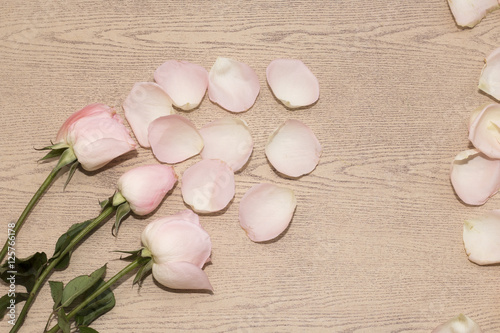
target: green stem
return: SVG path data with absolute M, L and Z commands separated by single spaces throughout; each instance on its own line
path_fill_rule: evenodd
M 98 217 L 95 218 L 91 223 L 72 239 L 68 246 L 54 259 L 45 267 L 40 275 L 37 279 L 15 323 L 10 332 L 11 333 L 17 332 L 23 324 L 28 311 L 45 279 L 49 274 L 65 256 L 71 250 L 90 232 L 95 228 L 104 220 L 115 211 L 116 207 L 110 206 L 103 210 Z
M 82 309 L 91 302 L 97 297 L 111 286 L 118 280 L 125 275 L 143 264 L 145 260 L 148 260 L 148 258 L 139 257 L 132 262 L 111 278 L 93 293 L 81 303 L 70 312 L 67 314 L 67 318 L 71 319 Z M 47 333 L 56 333 L 59 329 L 59 325 L 55 325 L 54 327 L 50 329 Z
M 15 225 L 13 229 L 13 235 L 17 235 L 18 230 L 19 230 L 25 221 L 27 217 L 37 202 L 53 181 L 58 173 L 61 169 L 56 166 L 51 172 L 33 196 L 19 218 Z M 8 237 L 0 253 L 0 262 L 4 262 L 3 261 L 8 251 L 9 243 Z

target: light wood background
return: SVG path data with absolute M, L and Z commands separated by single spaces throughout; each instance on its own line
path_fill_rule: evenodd
M 32 149 L 47 145 L 65 119 L 73 112 L 92 102 L 114 105 L 122 115 L 121 104 L 135 82 L 152 81 L 155 68 L 168 59 L 188 60 L 210 69 L 217 56 L 231 57 L 249 64 L 258 73 L 262 87 L 254 107 L 240 116 L 249 123 L 256 145 L 249 166 L 236 177 L 236 196 L 224 215 L 201 217 L 201 222 L 213 240 L 213 263 L 205 268 L 215 289 L 214 294 L 174 292 L 162 288 L 149 276 L 139 290 L 130 277 L 115 287 L 117 307 L 91 325 L 100 332 L 428 332 L 461 312 L 471 317 L 487 332 L 500 332 L 500 266 L 480 267 L 468 261 L 462 243 L 462 221 L 500 206 L 499 195 L 482 207 L 468 207 L 458 201 L 449 183 L 449 166 L 455 154 L 468 147 L 466 123 L 473 108 L 492 100 L 476 89 L 484 57 L 500 45 L 500 11 L 491 14 L 471 31 L 458 29 L 444 0 L 410 1 L 383 0 L 221 1 L 132 0 L 116 1 L 36 0 L 30 1 L 4 0 L 0 5 L 0 181 L 1 242 L 6 238 L 7 223 L 14 221 L 56 162 L 36 163 L 43 154 Z M 51 255 L 56 238 L 72 224 L 98 215 L 98 201 L 112 194 L 119 175 L 135 166 L 156 162 L 150 150 L 139 148 L 136 154 L 128 154 L 96 173 L 78 171 L 64 192 L 64 175 L 58 179 L 39 203 L 18 235 L 17 252 L 20 258 L 40 249 Z M 139 234 L 149 221 L 185 209 L 178 185 L 154 215 L 144 218 L 132 216 L 125 221 L 117 238 L 112 238 L 110 220 L 75 251 L 70 268 L 49 278 L 66 282 L 78 275 L 87 274 L 108 262 L 108 278 L 126 265 L 113 250 L 133 250 L 140 246 Z M 260 182 L 271 182 L 295 189 L 299 204 L 289 229 L 278 241 L 267 244 L 252 243 L 238 225 L 238 203 L 247 189 Z M 298 180 L 281 179 L 268 165 L 264 153 L 267 136 L 280 124 L 291 117 L 310 125 L 325 149 L 319 165 L 313 173 Z M 266 83 L 265 68 L 275 58 L 302 58 L 320 81 L 321 97 L 316 105 L 302 110 L 289 111 L 275 100 Z M 21 332 L 41 332 L 52 307 L 49 288 L 44 286 Z M 185 115 L 198 126 L 229 114 L 205 98 L 200 108 Z M 196 157 L 175 167 L 179 175 L 200 158 Z M 10 328 L 5 319 L 0 324 L 2 333 Z

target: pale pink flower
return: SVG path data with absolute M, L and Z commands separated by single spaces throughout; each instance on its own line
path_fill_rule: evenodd
M 171 190 L 177 181 L 177 176 L 174 170 L 170 165 L 147 165 L 134 168 L 123 174 L 118 181 L 118 189 L 121 194 L 127 201 L 130 205 L 130 209 L 135 213 L 139 215 L 145 215 L 150 213 L 156 209 L 163 199 L 166 194 Z
M 115 110 L 103 104 L 91 104 L 81 110 L 76 112 L 67 119 L 60 129 L 56 138 L 56 143 L 65 143 L 71 148 L 84 169 L 88 171 L 97 170 L 108 163 L 115 158 L 130 151 L 135 149 L 136 145 L 131 137 L 120 116 L 116 114 Z
M 152 222 L 146 227 L 142 233 L 141 238 L 143 244 L 151 253 L 153 263 L 152 272 L 153 276 L 158 282 L 167 287 L 175 289 L 200 289 L 213 290 L 206 273 L 202 269 L 205 263 L 210 260 L 211 248 L 211 241 L 207 232 L 201 227 L 198 216 L 190 210 L 185 210 L 173 215 L 158 219 Z

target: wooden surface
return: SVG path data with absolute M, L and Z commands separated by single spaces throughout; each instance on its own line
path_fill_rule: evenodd
M 208 1 L 112 0 L 108 1 L 42 0 L 27 1 L 4 0 L 0 6 L 0 181 L 1 241 L 6 237 L 7 223 L 14 221 L 56 162 L 36 163 L 43 154 L 32 149 L 47 145 L 68 115 L 90 103 L 100 102 L 115 106 L 122 115 L 121 104 L 135 82 L 152 81 L 154 69 L 167 59 L 188 60 L 210 69 L 217 56 L 231 57 L 249 64 L 258 73 L 262 87 L 254 107 L 240 116 L 249 123 L 256 145 L 250 163 L 236 178 L 236 196 L 224 215 L 201 217 L 201 222 L 213 240 L 213 263 L 205 268 L 215 289 L 214 294 L 174 292 L 162 288 L 149 276 L 139 291 L 129 276 L 115 288 L 117 307 L 91 325 L 99 332 L 430 332 L 433 328 L 461 312 L 471 317 L 487 332 L 500 332 L 500 266 L 481 267 L 468 262 L 462 243 L 462 220 L 500 206 L 498 195 L 481 207 L 467 207 L 458 201 L 449 183 L 449 166 L 455 154 L 468 147 L 466 123 L 473 108 L 492 100 L 476 88 L 485 55 L 500 45 L 500 11 L 491 14 L 472 30 L 457 29 L 445 0 L 409 1 L 384 0 L 364 1 L 341 0 L 335 1 Z M 20 258 L 42 249 L 51 255 L 56 238 L 72 224 L 98 215 L 98 201 L 112 194 L 119 175 L 135 166 L 156 162 L 150 150 L 139 148 L 136 154 L 127 154 L 99 172 L 77 172 L 67 189 L 63 192 L 64 175 L 58 179 L 39 203 L 18 235 L 17 252 Z M 107 222 L 75 251 L 70 268 L 49 278 L 66 282 L 78 275 L 87 274 L 108 262 L 108 278 L 125 265 L 112 250 L 133 250 L 140 246 L 139 235 L 150 220 L 184 209 L 179 184 L 156 213 L 146 218 L 128 217 L 116 238 L 111 237 L 111 222 Z M 238 225 L 238 203 L 247 189 L 258 182 L 271 182 L 295 189 L 299 204 L 289 230 L 278 241 L 267 244 L 252 243 Z M 268 136 L 279 124 L 290 117 L 306 122 L 316 134 L 325 149 L 319 165 L 312 174 L 295 181 L 281 178 L 269 167 L 263 151 Z M 319 79 L 321 95 L 317 105 L 298 111 L 289 111 L 274 99 L 265 81 L 265 67 L 275 58 L 301 58 Z M 49 288 L 44 286 L 21 332 L 41 332 L 52 307 Z M 185 115 L 198 126 L 229 114 L 205 98 L 200 108 Z M 198 156 L 175 167 L 178 174 L 199 160 Z M 10 327 L 4 319 L 0 324 L 2 333 Z

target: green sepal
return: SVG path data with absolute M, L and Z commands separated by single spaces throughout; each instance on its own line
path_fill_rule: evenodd
M 51 290 L 51 295 L 54 302 L 53 310 L 57 310 L 60 304 L 62 299 L 64 286 L 62 282 L 56 281 L 49 281 L 49 285 Z
M 94 329 L 87 326 L 79 326 L 78 329 L 80 333 L 100 333 Z
M 61 149 L 53 149 L 43 157 L 37 161 L 40 161 L 38 162 L 50 159 L 61 156 L 63 153 L 67 148 L 63 148 Z
M 47 263 L 47 255 L 43 252 L 38 252 L 29 257 L 21 259 L 16 257 L 14 262 L 11 262 L 8 257 L 7 260 L 0 268 L 0 279 L 10 285 L 9 277 L 15 276 L 15 284 L 25 286 L 28 293 L 31 291 L 39 275 Z
M 103 210 L 109 206 L 110 204 L 110 199 L 106 199 L 102 201 L 99 201 L 99 204 L 101 208 L 101 210 Z
M 63 190 L 64 191 L 72 178 L 76 170 L 80 164 L 78 161 L 76 161 L 71 164 L 69 171 L 68 176 L 66 180 L 64 185 Z
M 51 140 L 51 144 L 52 145 L 41 148 L 33 148 L 38 151 L 45 150 L 55 150 L 69 148 L 69 145 L 65 143 L 62 142 L 55 144 L 54 145 L 52 141 Z
M 68 148 L 66 149 L 65 149 L 61 155 L 59 160 L 58 163 L 54 169 L 57 170 L 61 169 L 63 167 L 76 161 L 77 161 L 77 158 L 73 150 L 74 149 Z
M 116 207 L 121 205 L 126 202 L 127 202 L 126 198 L 118 191 L 113 195 L 112 200 L 112 205 Z
M 70 324 L 69 320 L 66 315 L 63 308 L 62 308 L 56 313 L 58 314 L 57 318 L 58 320 L 58 324 L 63 333 L 70 333 Z
M 131 212 L 130 205 L 127 201 L 118 206 L 116 214 L 116 218 L 115 223 L 112 229 L 112 235 L 117 236 L 120 225 L 124 217 L 125 217 Z
M 142 256 L 141 254 L 144 248 L 139 248 L 141 249 L 130 251 L 126 251 L 116 250 L 111 252 L 113 252 L 129 254 L 129 256 L 121 258 L 119 259 L 123 260 L 132 261 L 138 258 L 138 257 Z
M 24 301 L 29 297 L 29 293 L 15 293 L 15 297 L 10 297 L 8 293 L 0 298 L 0 318 L 2 318 L 10 311 L 9 307 L 12 303 L 11 304 L 11 299 L 14 299 L 15 303 L 13 304 L 17 304 Z
M 133 281 L 133 285 L 137 283 L 140 285 L 141 285 L 143 280 L 146 276 L 152 269 L 154 263 L 151 257 L 148 261 L 146 261 L 144 265 L 140 267 Z
M 82 309 L 76 313 L 75 320 L 77 326 L 88 326 L 96 319 L 100 316 L 111 310 L 115 305 L 115 298 L 112 290 L 108 288 Z M 99 288 L 107 282 L 101 279 L 90 289 L 82 297 L 88 297 Z
M 70 306 L 76 298 L 83 294 L 97 283 L 101 279 L 102 279 L 106 272 L 106 264 L 89 275 L 85 275 L 79 276 L 70 281 L 64 288 L 62 294 L 61 303 L 61 307 L 64 308 Z
M 77 235 L 91 223 L 93 219 L 82 222 L 74 224 L 69 228 L 67 232 L 60 236 L 56 243 L 55 250 L 53 255 L 51 259 L 49 259 L 49 263 L 58 258 L 62 251 L 69 245 L 73 238 Z M 58 270 L 62 270 L 68 267 L 72 251 L 69 251 L 54 268 L 54 269 Z

